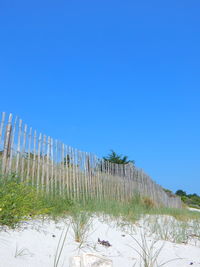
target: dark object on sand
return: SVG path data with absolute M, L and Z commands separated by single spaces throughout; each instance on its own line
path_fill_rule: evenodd
M 109 241 L 102 240 L 101 242 L 100 238 L 98 238 L 98 243 L 104 246 L 109 247 L 112 245 L 109 243 Z

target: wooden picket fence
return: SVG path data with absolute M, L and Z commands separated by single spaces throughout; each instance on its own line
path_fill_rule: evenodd
M 21 181 L 27 181 L 32 183 L 37 189 L 53 195 L 59 194 L 77 200 L 87 200 L 88 198 L 103 201 L 110 199 L 124 202 L 129 201 L 138 193 L 153 200 L 156 203 L 168 207 L 180 208 L 182 206 L 180 198 L 174 195 L 169 195 L 145 173 L 131 164 L 116 164 L 100 159 L 94 154 L 80 151 L 62 143 L 59 141 L 40 133 L 24 124 L 21 119 L 10 114 L 7 115 L 3 111 L 0 121 L 0 172 L 3 174 L 9 174 L 13 173 L 20 177 Z

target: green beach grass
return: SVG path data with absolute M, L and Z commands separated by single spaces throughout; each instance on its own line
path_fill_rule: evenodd
M 36 188 L 26 182 L 20 182 L 20 179 L 14 175 L 6 176 L 1 176 L 0 181 L 0 225 L 6 225 L 13 228 L 17 226 L 20 222 L 34 217 L 40 215 L 49 216 L 55 220 L 68 215 L 74 215 L 74 213 L 87 212 L 98 214 L 106 214 L 115 217 L 119 217 L 123 218 L 127 221 L 134 222 L 139 219 L 144 215 L 149 214 L 166 215 L 170 215 L 179 220 L 185 221 L 194 219 L 200 219 L 200 213 L 191 211 L 185 208 L 180 209 L 176 209 L 161 207 L 157 207 L 150 199 L 142 197 L 138 194 L 135 194 L 135 196 L 130 202 L 126 203 L 108 200 L 106 201 L 101 201 L 93 199 L 81 200 L 76 201 L 67 197 L 63 197 L 56 194 L 53 196 L 43 192 L 37 192 Z

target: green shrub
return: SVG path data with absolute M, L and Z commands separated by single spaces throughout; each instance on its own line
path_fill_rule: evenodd
M 36 209 L 39 203 L 38 204 L 37 198 L 37 194 L 36 189 L 32 187 L 25 184 L 26 183 L 19 182 L 19 179 L 16 178 L 12 176 L 8 177 L 1 177 L 0 186 L 0 224 L 5 225 L 7 225 L 13 227 L 21 220 L 26 216 L 33 215 L 36 213 Z
M 7 225 L 11 227 L 15 227 L 19 222 L 26 218 L 41 214 L 47 214 L 51 216 L 57 217 L 66 214 L 70 210 L 73 205 L 73 202 L 67 198 L 64 198 L 58 195 L 54 196 L 49 195 L 41 192 L 37 192 L 36 188 L 25 182 L 20 182 L 20 180 L 13 175 L 8 177 L 0 177 L 0 225 Z

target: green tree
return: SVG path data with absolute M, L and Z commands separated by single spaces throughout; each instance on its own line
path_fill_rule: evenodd
M 186 192 L 182 190 L 177 190 L 175 194 L 179 196 L 187 196 Z
M 111 150 L 111 151 L 110 155 L 109 153 L 107 157 L 103 157 L 104 160 L 107 161 L 118 164 L 125 164 L 123 165 L 130 163 L 132 163 L 134 166 L 135 162 L 134 160 L 128 160 L 128 156 L 125 156 L 117 154 L 114 150 Z

